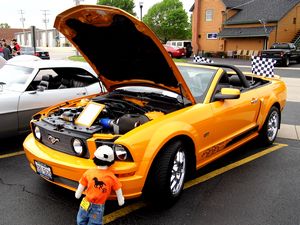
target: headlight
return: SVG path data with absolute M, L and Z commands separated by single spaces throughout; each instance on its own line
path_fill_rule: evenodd
M 41 136 L 42 138 L 41 134 L 40 129 L 38 126 L 35 126 L 34 129 L 34 133 L 35 137 L 39 140 L 41 140 Z
M 82 141 L 82 140 L 75 138 L 72 140 L 72 144 L 73 150 L 77 156 L 83 156 L 85 153 L 85 146 L 83 142 Z
M 118 159 L 122 161 L 125 161 L 127 159 L 128 155 L 128 153 L 126 149 L 121 145 L 114 145 L 113 148 Z

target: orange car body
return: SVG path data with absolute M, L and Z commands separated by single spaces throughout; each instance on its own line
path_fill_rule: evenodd
M 126 161 L 117 160 L 111 168 L 123 185 L 123 193 L 126 198 L 133 198 L 141 195 L 153 163 L 165 146 L 172 141 L 178 139 L 183 140 L 189 152 L 189 157 L 193 158 L 193 167 L 197 170 L 258 136 L 263 127 L 269 112 L 274 105 L 279 111 L 283 110 L 286 102 L 286 87 L 283 81 L 277 76 L 273 78 L 260 77 L 249 73 L 245 77 L 249 82 L 253 80 L 262 84 L 248 88 L 236 88 L 231 87 L 222 89 L 223 95 L 237 95 L 236 99 L 214 100 L 216 91 L 225 70 L 218 66 L 207 66 L 184 64 L 175 65 L 153 33 L 139 21 L 122 11 L 117 9 L 101 6 L 78 6 L 59 15 L 55 25 L 77 46 L 74 36 L 76 32 L 71 32 L 63 27 L 63 23 L 69 18 L 74 17 L 84 21 L 83 17 L 87 15 L 91 18 L 95 18 L 94 13 L 96 9 L 104 12 L 98 14 L 103 16 L 104 26 L 110 23 L 111 15 L 120 14 L 133 21 L 137 29 L 153 39 L 173 72 L 180 86 L 170 86 L 140 79 L 113 80 L 103 76 L 96 64 L 82 50 L 81 53 L 99 74 L 99 78 L 105 85 L 108 91 L 113 91 L 116 86 L 120 87 L 120 83 L 128 85 L 142 85 L 151 86 L 156 85 L 186 99 L 190 102 L 183 107 L 165 114 L 154 110 L 148 113 L 149 121 L 123 134 L 116 134 L 112 132 L 95 132 L 85 140 L 89 155 L 85 158 L 55 150 L 55 140 L 52 148 L 46 145 L 32 134 L 27 137 L 24 143 L 25 152 L 31 167 L 36 172 L 37 170 L 35 162 L 39 162 L 51 169 L 53 179 L 49 181 L 68 189 L 75 190 L 81 176 L 87 169 L 95 166 L 92 159 L 97 147 L 98 140 L 111 142 L 115 145 L 124 146 L 130 153 L 132 160 Z M 208 70 L 213 72 L 200 101 L 195 97 L 196 89 L 193 91 L 186 79 L 181 74 L 185 71 L 198 71 L 202 72 Z M 61 107 L 70 108 L 79 106 L 84 100 L 76 99 L 45 109 L 33 117 L 32 124 L 33 132 L 35 123 L 48 117 L 56 110 Z M 133 100 L 127 96 L 123 98 L 142 106 L 146 105 L 148 101 L 137 99 Z M 95 19 L 93 23 L 96 26 L 101 26 Z M 98 96 L 90 96 L 91 100 Z

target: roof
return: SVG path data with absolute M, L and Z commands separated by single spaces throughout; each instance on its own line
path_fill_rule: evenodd
M 261 23 L 276 22 L 281 19 L 292 9 L 300 2 L 300 0 L 243 0 L 222 0 L 227 8 L 227 11 L 234 8 L 241 10 L 237 14 L 227 20 L 224 24 L 238 24 Z M 258 21 L 261 20 L 261 22 Z
M 245 37 L 269 37 L 270 34 L 274 28 L 274 26 L 269 26 L 271 27 L 265 27 L 267 28 L 261 27 L 243 28 L 224 28 L 218 35 L 218 37 L 222 38 L 226 38 Z
M 92 74 L 97 77 L 96 73 L 94 71 L 89 64 L 85 62 L 81 62 L 68 60 L 44 60 L 36 61 L 28 60 L 30 61 L 23 60 L 25 61 L 16 61 L 11 63 L 11 64 L 21 66 L 29 67 L 37 69 L 42 68 L 51 68 L 70 67 L 77 67 L 82 68 L 86 70 Z M 8 59 L 7 64 L 10 64 L 10 60 L 9 61 Z M 15 57 L 19 57 L 21 56 L 17 56 Z

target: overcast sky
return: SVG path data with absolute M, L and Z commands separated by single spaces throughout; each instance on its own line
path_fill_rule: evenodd
M 46 24 L 48 29 L 53 28 L 54 21 L 56 15 L 65 10 L 75 5 L 75 0 L 1 0 L 0 23 L 8 23 L 11 28 L 22 28 L 21 16 L 21 11 L 22 9 L 24 20 L 24 27 L 28 28 L 33 25 L 40 29 L 45 29 L 45 25 L 43 22 L 45 9 L 47 14 L 47 19 L 50 21 Z M 151 6 L 156 3 L 163 0 L 143 0 L 144 4 L 143 9 L 143 16 Z M 195 0 L 182 0 L 185 10 L 188 12 Z M 142 0 L 134 0 L 135 4 L 135 12 L 139 17 L 140 14 L 139 2 Z M 97 0 L 85 0 L 80 2 L 82 4 L 96 4 Z

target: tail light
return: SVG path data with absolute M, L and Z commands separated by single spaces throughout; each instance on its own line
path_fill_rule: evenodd
M 34 53 L 35 56 L 39 56 L 39 53 L 37 52 Z

